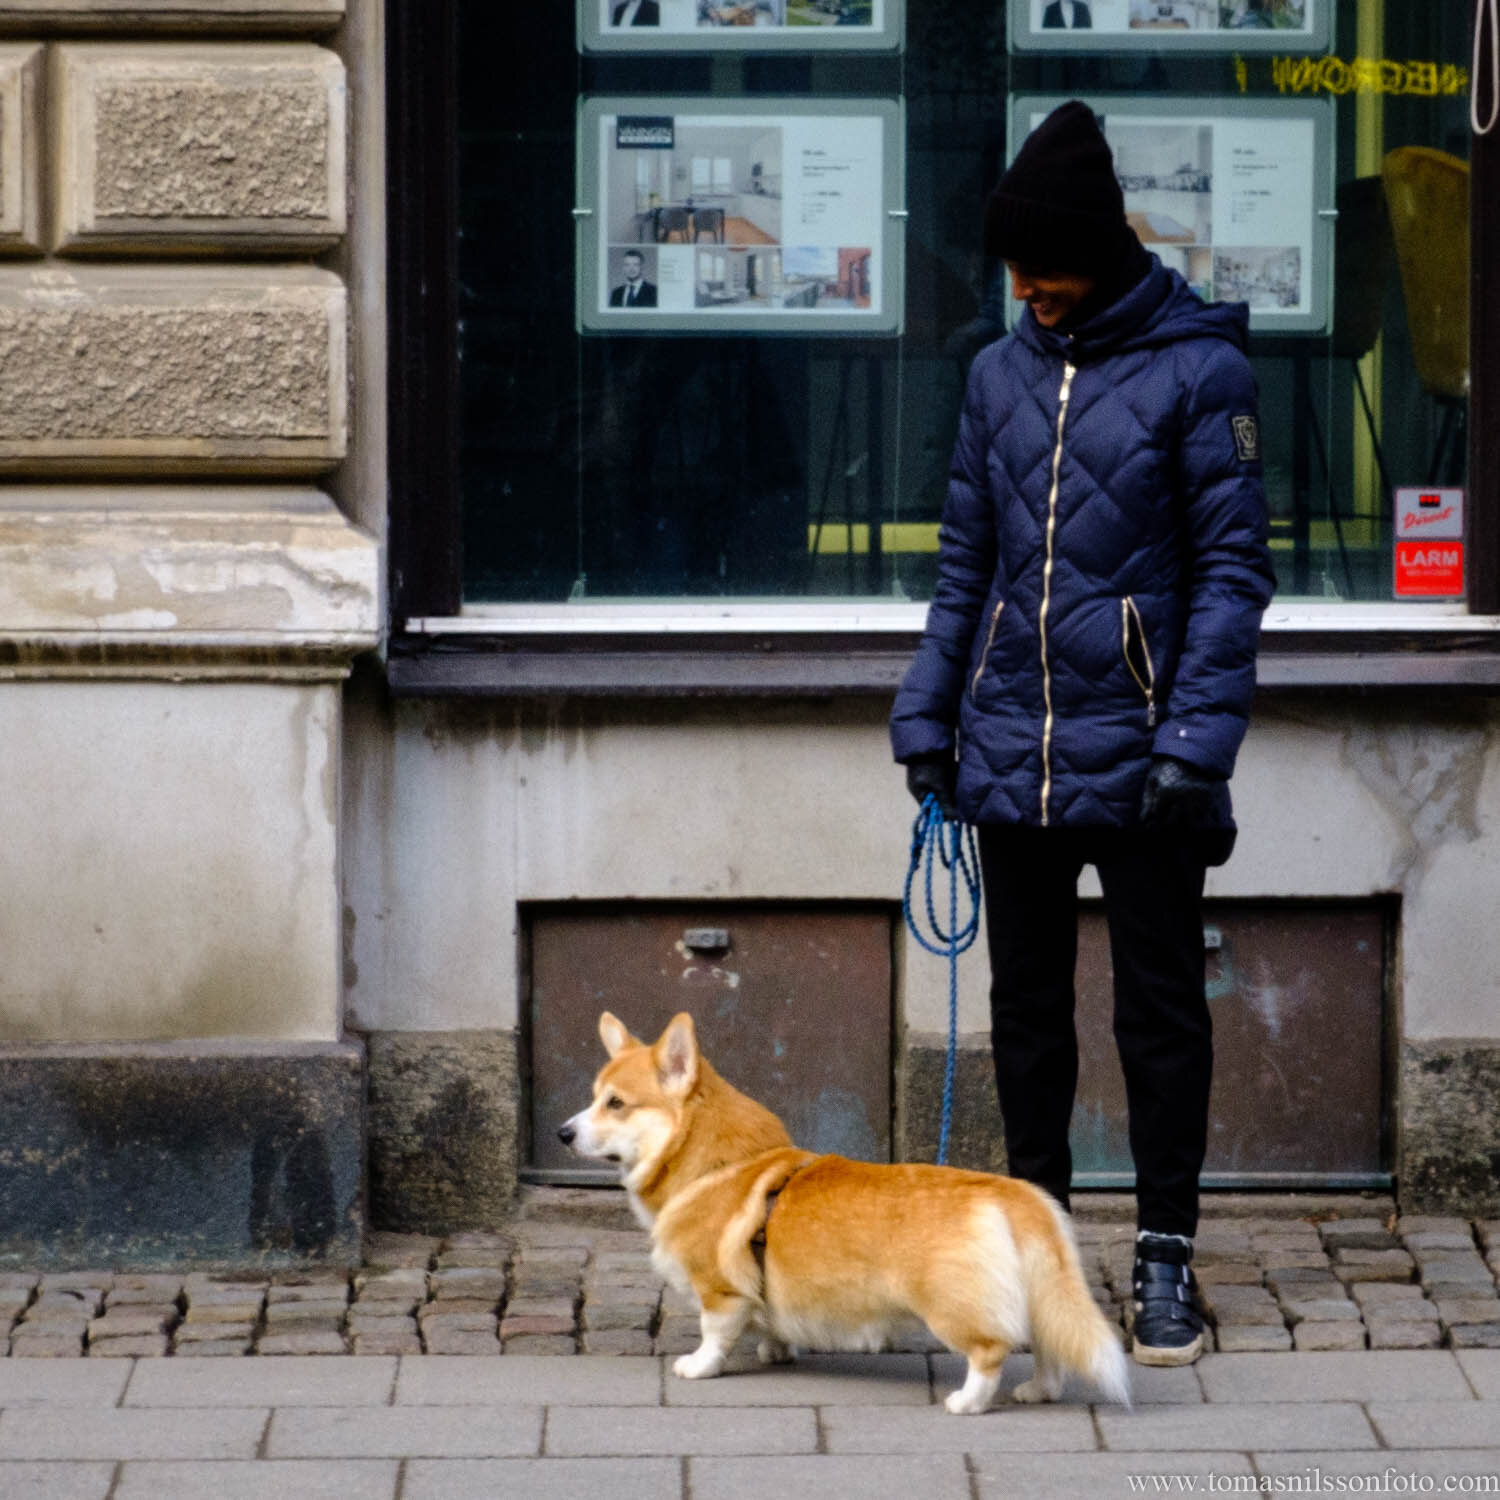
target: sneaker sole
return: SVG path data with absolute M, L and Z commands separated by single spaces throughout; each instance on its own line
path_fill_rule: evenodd
M 1201 1333 L 1189 1343 L 1178 1347 L 1154 1347 L 1135 1344 L 1132 1349 L 1132 1357 L 1137 1364 L 1150 1367 L 1174 1367 L 1195 1363 L 1203 1351 L 1203 1337 Z

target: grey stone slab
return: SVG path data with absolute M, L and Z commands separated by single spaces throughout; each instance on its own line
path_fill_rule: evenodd
M 506 1459 L 411 1460 L 407 1465 L 401 1500 L 492 1500 L 504 1496 L 524 1497 L 528 1500 L 575 1500 L 593 1496 L 616 1500 L 679 1500 L 682 1492 L 681 1463 L 675 1458 Z
M 1442 1336 L 1440 1326 L 1434 1322 L 1383 1320 L 1370 1323 L 1369 1329 L 1369 1348 L 1376 1350 L 1408 1350 L 1437 1348 L 1441 1346 Z
M 403 1356 L 396 1380 L 395 1401 L 398 1406 L 541 1404 L 555 1407 L 567 1405 L 656 1406 L 661 1401 L 662 1375 L 659 1361 L 582 1355 L 565 1358 L 542 1356 L 508 1355 L 500 1356 Z
M 1402 1402 L 1371 1402 L 1368 1407 L 1369 1415 L 1383 1441 L 1392 1448 L 1494 1448 L 1500 1440 L 1500 1401 L 1461 1402 L 1414 1400 Z
M 269 1360 L 249 1359 L 206 1367 L 201 1365 L 181 1366 L 170 1360 L 137 1366 L 125 1396 L 125 1407 L 384 1406 L 389 1402 L 398 1362 L 392 1357 L 353 1360 L 346 1357 L 290 1356 Z
M 628 1407 L 553 1407 L 548 1414 L 546 1448 L 547 1456 L 768 1455 L 816 1452 L 818 1444 L 817 1424 L 811 1408 L 754 1409 L 750 1408 L 675 1409 Z
M 111 1500 L 202 1500 L 210 1495 L 215 1500 L 394 1500 L 400 1464 L 392 1459 L 350 1459 L 335 1462 L 302 1460 L 271 1460 L 208 1462 L 133 1462 L 123 1465 L 121 1483 Z
M 982 1415 L 954 1416 L 938 1405 L 922 1409 L 829 1408 L 821 1413 L 826 1450 L 831 1453 L 874 1453 L 1075 1452 L 1093 1451 L 1098 1447 L 1089 1408 L 1082 1405 L 1012 1405 L 999 1406 Z
M 972 1463 L 978 1500 L 1086 1500 L 1143 1493 L 1209 1493 L 1209 1481 L 1254 1474 L 1249 1459 L 1243 1454 L 1221 1451 L 1201 1453 L 1156 1453 L 1147 1457 L 1133 1453 L 1107 1453 L 1030 1455 L 1014 1454 L 999 1460 L 983 1454 L 975 1456 Z M 1169 1476 L 1182 1482 L 1159 1490 L 1150 1482 L 1150 1476 Z
M 1359 1308 L 1354 1302 L 1346 1298 L 1301 1298 L 1289 1297 L 1283 1301 L 1286 1311 L 1292 1322 L 1317 1321 L 1359 1320 Z
M 1366 1330 L 1357 1319 L 1353 1321 L 1306 1321 L 1298 1324 L 1292 1332 L 1294 1350 L 1302 1351 L 1359 1350 L 1366 1347 Z
M 180 1412 L 121 1408 L 109 1409 L 90 1408 L 82 1418 L 77 1410 L 10 1410 L 0 1413 L 0 1459 L 253 1459 L 265 1431 L 268 1413 L 264 1408 L 224 1408 L 195 1412 L 191 1420 L 184 1420 Z
M 94 1364 L 81 1360 L 58 1363 L 26 1362 L 19 1364 L 0 1358 L 0 1408 L 11 1409 L 37 1406 L 60 1407 L 116 1407 L 131 1375 L 130 1367 Z
M 1473 1394 L 1453 1354 L 1446 1351 L 1344 1351 L 1291 1354 L 1243 1354 L 1203 1358 L 1196 1366 L 1209 1402 L 1276 1403 L 1388 1400 L 1470 1400 Z
M 1500 1350 L 1474 1350 L 1455 1351 L 1455 1359 L 1480 1398 L 1486 1400 L 1500 1400 Z
M 1246 1353 L 1272 1352 L 1290 1350 L 1292 1343 L 1292 1335 L 1283 1325 L 1221 1325 L 1216 1333 L 1217 1348 L 1221 1353 L 1238 1355 Z
M 1376 1436 L 1360 1406 L 1347 1401 L 1315 1403 L 1211 1402 L 1201 1407 L 1172 1407 L 1121 1413 L 1113 1409 L 1101 1409 L 1096 1417 L 1105 1448 L 1118 1451 L 1215 1450 L 1246 1451 L 1264 1447 L 1288 1451 L 1339 1448 L 1358 1449 L 1376 1447 Z M 1269 1356 L 1289 1365 L 1302 1362 L 1307 1356 Z M 1238 1362 L 1258 1357 L 1246 1355 L 1229 1357 Z
M 1132 1404 L 1139 1405 L 1177 1403 L 1200 1404 L 1205 1398 L 1194 1366 L 1171 1368 L 1144 1367 L 1131 1363 L 1128 1374 Z M 962 1385 L 968 1364 L 962 1356 L 946 1352 L 931 1357 L 935 1398 L 939 1403 L 946 1394 Z M 1016 1354 L 1008 1357 L 1003 1370 L 999 1402 L 1008 1402 L 1016 1386 L 1031 1378 L 1035 1369 L 1031 1354 Z M 1097 1399 L 1096 1393 L 1084 1383 L 1070 1377 L 1063 1391 L 1063 1403 L 1082 1403 Z
M 539 1406 L 510 1406 L 486 1409 L 470 1407 L 436 1408 L 282 1408 L 274 1413 L 266 1445 L 267 1456 L 275 1458 L 414 1457 L 534 1457 L 540 1453 L 543 1414 Z
M 800 1356 L 794 1365 L 761 1366 L 752 1354 L 735 1354 L 724 1376 L 705 1380 L 683 1380 L 671 1374 L 669 1364 L 664 1387 L 666 1405 L 684 1407 L 748 1407 L 814 1405 L 822 1406 L 860 1404 L 873 1406 L 928 1405 L 931 1399 L 927 1360 L 920 1354 L 897 1355 L 815 1354 Z
M 696 1458 L 689 1462 L 689 1488 L 694 1500 L 739 1500 L 759 1496 L 810 1496 L 822 1500 L 913 1500 L 969 1500 L 971 1489 L 963 1458 L 956 1453 L 902 1457 L 850 1457 L 822 1455 L 796 1458 L 734 1459 Z
M 0 1462 L 0 1494 L 8 1500 L 107 1500 L 116 1466 L 109 1462 L 58 1463 Z

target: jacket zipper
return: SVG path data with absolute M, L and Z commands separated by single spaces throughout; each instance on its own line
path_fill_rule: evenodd
M 1043 776 L 1041 803 L 1041 823 L 1045 828 L 1050 822 L 1051 767 L 1050 753 L 1054 718 L 1052 702 L 1052 686 L 1047 645 L 1047 618 L 1050 605 L 1050 588 L 1054 559 L 1054 547 L 1064 426 L 1075 369 L 1071 362 L 1065 362 L 1056 428 L 1056 441 L 1052 460 L 1048 507 L 1043 595 L 1039 616 L 1040 649 L 1044 683 Z
M 1133 597 L 1127 596 L 1121 599 L 1123 651 L 1127 667 L 1146 698 L 1148 727 L 1155 728 L 1156 708 L 1154 697 L 1155 681 L 1154 668 L 1142 620 Z M 1133 621 L 1140 644 L 1140 655 L 1145 665 L 1146 675 L 1144 681 L 1131 655 L 1131 626 Z
M 993 646 L 999 620 L 1004 604 L 1003 598 L 996 602 L 992 613 L 984 646 L 971 682 L 970 689 L 971 698 L 977 692 L 979 683 L 984 671 Z

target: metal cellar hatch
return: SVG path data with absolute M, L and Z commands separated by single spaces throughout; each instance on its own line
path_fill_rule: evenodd
M 691 1011 L 705 1053 L 724 1077 L 778 1112 L 800 1146 L 871 1160 L 891 1159 L 892 1008 L 892 926 L 899 916 L 886 906 L 624 903 L 605 906 L 533 907 L 525 915 L 529 979 L 530 1132 L 524 1175 L 533 1182 L 616 1182 L 615 1170 L 590 1168 L 557 1141 L 557 1126 L 587 1103 L 595 1075 L 606 1058 L 596 1033 L 600 1010 L 610 1009 L 639 1036 L 652 1040 L 677 1011 Z

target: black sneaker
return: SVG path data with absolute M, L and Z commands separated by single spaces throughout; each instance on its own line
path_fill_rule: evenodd
M 1132 1279 L 1134 1300 L 1133 1357 L 1138 1364 L 1157 1367 L 1187 1365 L 1197 1360 L 1203 1350 L 1205 1322 L 1198 1297 L 1198 1289 L 1191 1267 L 1192 1243 L 1182 1237 L 1141 1232 L 1137 1237 L 1135 1262 Z

